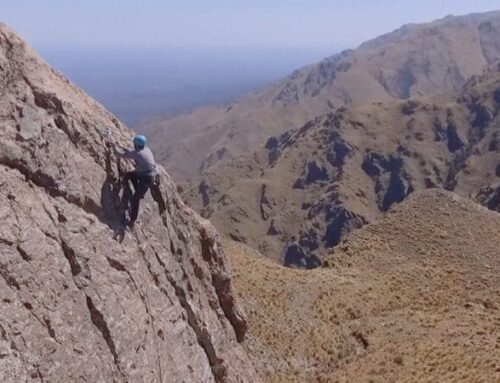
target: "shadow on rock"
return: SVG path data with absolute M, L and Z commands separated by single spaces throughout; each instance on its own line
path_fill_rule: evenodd
M 128 206 L 128 202 L 132 193 L 128 185 L 124 189 L 123 196 L 120 198 L 120 193 L 123 186 L 121 180 L 121 172 L 118 164 L 118 174 L 114 171 L 111 152 L 108 150 L 106 157 L 106 178 L 101 188 L 101 204 L 104 220 L 104 221 L 113 231 L 113 239 L 117 239 L 120 243 L 123 241 L 125 234 L 126 207 Z

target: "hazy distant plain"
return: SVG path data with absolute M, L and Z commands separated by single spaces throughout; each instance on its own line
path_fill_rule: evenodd
M 186 112 L 200 106 L 222 104 L 228 103 L 244 94 L 257 89 L 283 77 L 302 66 L 313 63 L 339 50 L 334 48 L 314 49 L 281 49 L 205 48 L 201 49 L 185 48 L 69 48 L 41 48 L 42 56 L 93 97 L 102 103 L 126 123 L 133 126 L 149 118 L 170 116 Z

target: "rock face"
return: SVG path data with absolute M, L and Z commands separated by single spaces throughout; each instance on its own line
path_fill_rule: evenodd
M 375 182 L 375 190 L 377 194 L 377 202 L 380 211 L 386 211 L 395 203 L 399 203 L 414 190 L 412 189 L 410 177 L 404 170 L 404 159 L 398 154 L 392 154 L 387 157 L 378 153 L 369 151 L 363 162 L 362 167 L 366 174 L 373 178 Z
M 193 190 L 188 196 L 193 206 L 198 207 L 223 233 L 251 246 L 268 256 L 288 266 L 313 267 L 321 263 L 321 256 L 327 249 L 338 245 L 350 231 L 370 222 L 415 191 L 431 188 L 443 188 L 467 197 L 477 195 L 477 199 L 492 209 L 499 209 L 500 145 L 500 73 L 498 67 L 492 67 L 490 71 L 481 76 L 471 78 L 458 96 L 420 97 L 405 101 L 396 101 L 344 108 L 307 123 L 302 127 L 268 139 L 267 144 L 254 152 L 228 164 L 221 164 L 203 173 L 203 183 L 206 189 L 211 191 L 210 202 L 204 206 L 202 200 L 203 195 Z M 264 200 L 260 188 L 266 184 Z
M 183 204 L 170 177 L 160 168 L 161 186 L 142 202 L 140 220 L 133 231 L 124 233 L 120 224 L 120 176 L 130 164 L 118 161 L 104 143 L 106 137 L 117 143 L 128 144 L 132 133 L 99 105 L 49 67 L 5 25 L 0 26 L 0 382 L 255 382 L 259 380 L 240 343 L 245 335 L 246 323 L 233 298 L 230 281 L 218 236 L 212 226 Z

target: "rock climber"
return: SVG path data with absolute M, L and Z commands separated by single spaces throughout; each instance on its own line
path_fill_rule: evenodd
M 146 193 L 151 187 L 155 181 L 157 172 L 153 153 L 147 145 L 147 140 L 145 136 L 141 135 L 136 135 L 133 140 L 134 149 L 130 150 L 125 148 L 119 147 L 122 151 L 113 146 L 116 154 L 121 158 L 135 160 L 135 170 L 125 174 L 123 181 L 125 188 L 129 190 L 129 182 L 132 182 L 134 193 L 130 199 L 130 208 L 129 219 L 127 223 L 130 228 L 133 228 L 138 216 L 140 200 L 144 197 Z

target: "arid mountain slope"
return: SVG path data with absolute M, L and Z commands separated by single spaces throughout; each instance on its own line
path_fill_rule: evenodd
M 155 121 L 143 127 L 154 136 L 154 145 L 163 163 L 176 179 L 182 181 L 196 176 L 200 168 L 205 169 L 218 162 L 236 157 L 253 149 L 268 137 L 302 125 L 312 119 L 342 106 L 363 104 L 375 101 L 382 102 L 422 95 L 433 95 L 460 89 L 472 75 L 481 74 L 485 66 L 500 60 L 500 11 L 460 17 L 449 17 L 429 24 L 405 26 L 396 31 L 366 43 L 356 49 L 333 56 L 317 64 L 299 70 L 283 80 L 259 92 L 249 95 L 228 108 L 208 108 L 197 110 L 191 114 L 164 121 Z
M 129 165 L 117 160 L 105 145 L 101 133 L 108 130 L 115 142 L 128 145 L 132 134 L 108 112 L 44 63 L 14 32 L 0 23 L 0 382 L 254 382 L 259 380 L 240 343 L 244 336 L 247 324 L 235 304 L 218 237 L 212 226 L 183 204 L 170 177 L 160 168 L 162 184 L 154 200 L 150 196 L 144 201 L 139 225 L 121 238 L 119 199 L 121 184 L 119 177 Z
M 500 382 L 500 215 L 450 193 L 435 190 L 417 193 L 378 221 L 354 233 L 335 252 L 328 261 L 328 267 L 305 272 L 282 267 L 255 254 L 256 252 L 238 243 L 227 243 L 226 247 L 234 273 L 234 286 L 249 316 L 249 334 L 244 344 L 258 364 L 258 370 L 265 382 Z
M 422 98 L 365 105 L 343 109 L 311 121 L 298 130 L 288 131 L 277 137 L 271 137 L 266 144 L 254 153 L 230 162 L 217 165 L 204 172 L 201 183 L 188 194 L 189 200 L 225 234 L 236 240 L 242 241 L 284 264 L 305 267 L 319 266 L 325 248 L 334 247 L 350 231 L 372 221 L 380 214 L 415 190 L 437 187 L 455 191 L 462 196 L 476 195 L 480 189 L 499 181 L 500 93 L 500 73 L 496 68 L 489 73 L 471 79 L 458 99 L 442 97 Z

